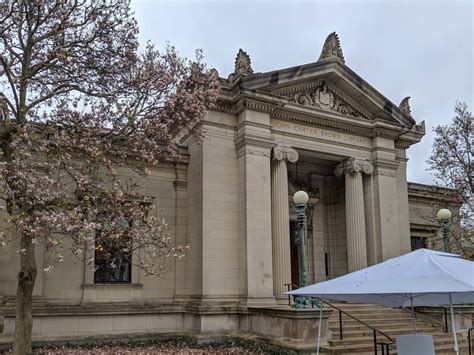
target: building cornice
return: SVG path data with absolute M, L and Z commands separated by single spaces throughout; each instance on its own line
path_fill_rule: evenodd
M 408 195 L 409 199 L 425 200 L 428 202 L 435 200 L 451 204 L 461 206 L 462 202 L 457 191 L 447 188 L 437 186 L 420 184 L 416 183 L 412 183 L 408 182 L 407 185 L 408 191 Z
M 218 102 L 213 109 L 214 110 L 236 115 L 247 109 L 270 114 L 272 118 L 289 121 L 294 121 L 308 123 L 316 127 L 329 128 L 338 131 L 365 137 L 382 137 L 394 140 L 397 148 L 407 149 L 411 145 L 420 141 L 424 134 L 424 126 L 422 127 L 415 125 L 409 130 L 400 126 L 399 124 L 375 117 L 372 120 L 364 119 L 360 117 L 350 117 L 337 112 L 323 110 L 316 107 L 307 106 L 294 103 L 283 97 L 270 93 L 258 91 L 243 90 L 237 95 L 239 99 L 221 96 Z

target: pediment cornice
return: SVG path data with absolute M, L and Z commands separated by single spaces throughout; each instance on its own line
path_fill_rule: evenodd
M 222 86 L 223 94 L 229 96 L 236 96 L 240 90 L 248 90 L 278 94 L 299 87 L 318 85 L 321 81 L 325 81 L 334 94 L 349 106 L 344 105 L 342 110 L 346 115 L 349 111 L 354 115 L 354 111 L 347 110 L 348 106 L 364 119 L 372 120 L 379 118 L 388 121 L 393 121 L 406 128 L 412 127 L 416 122 L 404 105 L 396 105 L 385 97 L 347 66 L 334 58 L 300 66 L 262 73 L 255 73 L 249 76 L 241 78 L 231 84 Z

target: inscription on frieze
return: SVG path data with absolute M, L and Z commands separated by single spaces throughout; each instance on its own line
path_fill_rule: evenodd
M 272 119 L 272 129 L 274 130 L 281 131 L 304 136 L 318 138 L 331 141 L 336 142 L 361 146 L 370 147 L 372 146 L 370 138 L 357 136 L 343 133 L 310 126 L 297 124 L 289 122 Z

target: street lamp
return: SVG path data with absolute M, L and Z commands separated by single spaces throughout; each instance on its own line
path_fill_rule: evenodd
M 300 278 L 299 287 L 304 287 L 307 283 L 306 265 L 305 244 L 305 229 L 306 215 L 307 203 L 309 199 L 308 194 L 304 191 L 298 191 L 294 194 L 293 199 L 295 206 L 295 210 L 297 213 L 297 219 L 299 230 L 300 249 L 299 256 L 299 263 L 300 273 L 299 271 Z M 314 306 L 316 303 L 313 299 L 306 297 L 296 297 L 295 302 L 292 307 L 295 308 L 304 308 L 308 305 Z
M 437 217 L 438 221 L 441 226 L 442 233 L 443 237 L 444 249 L 445 252 L 449 252 L 449 235 L 450 225 L 452 213 L 447 209 L 440 209 L 437 213 Z
M 304 191 L 298 191 L 293 195 L 293 200 L 295 204 L 295 209 L 297 213 L 297 220 L 299 229 L 300 249 L 300 281 L 300 287 L 306 286 L 307 280 L 306 270 L 305 245 L 305 229 L 306 215 L 307 203 L 309 199 L 308 194 Z

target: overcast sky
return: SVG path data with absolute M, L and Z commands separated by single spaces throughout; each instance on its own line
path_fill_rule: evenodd
M 474 54 L 473 31 L 474 1 L 438 1 L 434 0 L 418 1 L 334 1 L 230 1 L 131 0 L 139 24 L 141 41 L 151 40 L 160 49 L 168 42 L 176 47 L 181 55 L 192 58 L 197 47 L 203 49 L 207 64 L 217 69 L 221 77 L 226 77 L 233 70 L 235 55 L 240 47 L 250 54 L 254 71 L 261 72 L 285 68 L 316 61 L 320 54 L 321 48 L 327 35 L 333 31 L 338 32 L 347 65 L 396 105 L 406 96 L 411 96 L 412 113 L 417 122 L 426 120 L 427 134 L 422 141 L 409 149 L 408 178 L 411 182 L 433 183 L 425 162 L 430 153 L 433 138 L 432 126 L 448 123 L 453 118 L 453 106 L 456 99 L 466 101 L 472 112 L 473 104 L 473 59 Z

